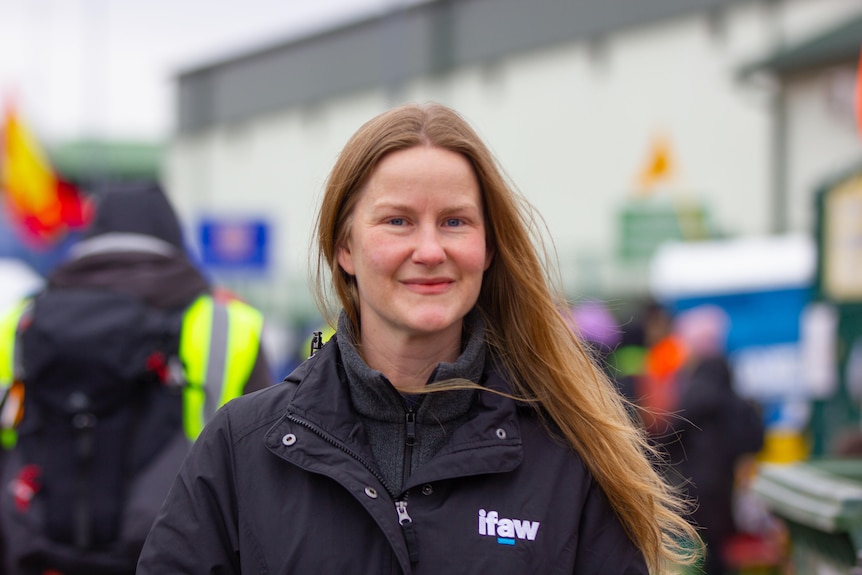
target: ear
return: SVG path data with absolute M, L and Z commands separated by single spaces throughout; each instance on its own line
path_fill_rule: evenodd
M 486 254 L 484 266 L 483 271 L 487 271 L 491 264 L 495 253 L 493 246 L 489 245 L 486 248 Z
M 350 243 L 339 245 L 337 249 L 337 260 L 339 265 L 346 274 L 355 275 L 355 268 L 353 264 L 352 255 L 349 244 Z

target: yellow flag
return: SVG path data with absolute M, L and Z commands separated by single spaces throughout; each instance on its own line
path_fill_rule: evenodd
M 47 240 L 56 239 L 69 227 L 80 227 L 87 224 L 92 211 L 88 201 L 81 195 L 75 187 L 62 180 L 53 169 L 33 136 L 13 109 L 9 108 L 6 113 L 3 129 L 2 152 L 0 156 L 0 187 L 12 216 L 26 232 L 28 239 Z
M 60 209 L 56 198 L 57 181 L 51 168 L 31 134 L 13 111 L 9 111 L 6 118 L 5 129 L 5 145 L 3 150 L 2 171 L 2 186 L 17 211 L 35 216 L 43 224 L 50 227 L 60 224 Z

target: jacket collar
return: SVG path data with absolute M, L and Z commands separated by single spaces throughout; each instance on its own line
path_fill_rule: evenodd
M 511 471 L 519 465 L 523 457 L 520 426 L 514 401 L 491 391 L 480 391 L 470 408 L 468 421 L 457 429 L 450 440 L 429 463 L 416 470 L 404 488 L 408 489 L 414 485 L 453 477 Z M 298 384 L 296 392 L 287 409 L 287 417 L 268 433 L 267 445 L 277 445 L 290 422 L 301 421 L 330 443 L 339 446 L 345 451 L 371 457 L 370 450 L 361 423 L 353 411 L 348 384 L 336 339 L 337 333 L 325 346 L 284 380 Z M 509 384 L 490 369 L 486 361 L 486 369 L 480 384 L 488 390 L 511 393 Z
M 352 404 L 361 417 L 377 421 L 402 422 L 408 402 L 415 408 L 417 422 L 431 421 L 442 422 L 452 421 L 466 414 L 472 404 L 475 392 L 471 390 L 449 391 L 445 393 L 402 395 L 382 373 L 369 367 L 359 354 L 347 315 L 343 310 L 339 318 L 336 342 L 348 382 Z M 484 323 L 478 311 L 474 310 L 465 318 L 463 350 L 456 361 L 439 363 L 429 377 L 427 383 L 456 379 L 462 379 L 479 383 L 483 377 L 485 358 Z

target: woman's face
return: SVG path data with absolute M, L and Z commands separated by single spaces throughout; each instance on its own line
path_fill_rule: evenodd
M 440 335 L 459 338 L 462 319 L 477 301 L 484 272 L 490 264 L 492 255 L 485 242 L 485 225 L 479 184 L 469 161 L 460 154 L 437 147 L 421 146 L 391 153 L 378 164 L 359 196 L 352 215 L 350 233 L 345 244 L 338 248 L 338 263 L 346 273 L 355 276 L 359 293 L 362 339 L 383 337 L 402 341 Z

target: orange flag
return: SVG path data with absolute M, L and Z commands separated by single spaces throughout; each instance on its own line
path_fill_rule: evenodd
M 0 160 L 0 184 L 6 205 L 12 218 L 24 232 L 25 239 L 41 245 L 60 239 L 68 229 L 87 225 L 92 211 L 90 204 L 75 187 L 61 179 L 52 168 L 35 140 L 12 108 L 6 111 Z
M 651 144 L 648 161 L 639 175 L 638 180 L 638 184 L 642 195 L 648 195 L 658 184 L 667 182 L 673 175 L 675 168 L 668 139 L 662 135 L 654 138 Z

